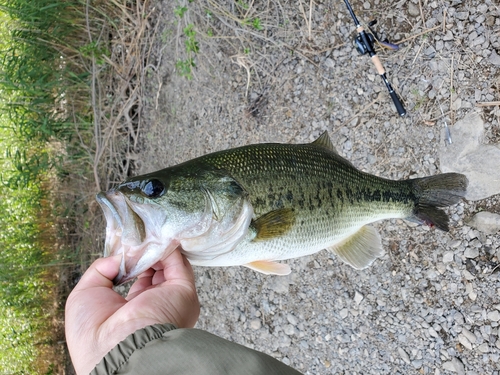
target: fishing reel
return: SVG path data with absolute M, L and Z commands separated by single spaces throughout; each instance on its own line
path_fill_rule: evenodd
M 370 32 L 367 32 L 366 35 L 371 46 L 376 44 L 384 48 L 394 50 L 398 50 L 399 46 L 396 45 L 389 42 L 387 38 L 381 40 L 377 34 L 372 28 L 378 21 L 375 19 L 368 23 L 368 28 Z M 370 49 L 369 47 L 361 35 L 358 33 L 354 40 L 354 44 L 359 54 L 362 55 L 369 53 Z
M 363 40 L 363 39 L 359 34 L 355 37 L 354 42 L 354 44 L 357 50 L 360 55 L 364 55 L 368 52 L 368 48 Z M 373 35 L 369 33 L 367 33 L 367 35 L 369 39 L 372 44 L 376 41 Z

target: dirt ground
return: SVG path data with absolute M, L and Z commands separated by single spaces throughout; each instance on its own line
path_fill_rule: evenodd
M 387 178 L 398 179 L 438 174 L 440 170 L 438 154 L 444 143 L 440 136 L 446 121 L 453 137 L 453 124 L 475 110 L 485 121 L 486 143 L 500 142 L 499 114 L 494 107 L 476 105 L 499 99 L 500 70 L 491 54 L 500 52 L 500 9 L 494 1 L 352 1 L 352 5 L 363 26 L 375 18 L 379 22 L 373 27 L 380 37 L 399 44 L 399 51 L 378 48 L 379 56 L 408 113 L 405 118 L 399 117 L 382 81 L 368 57 L 359 55 L 352 43 L 356 30 L 343 1 L 280 1 L 165 0 L 153 3 L 150 18 L 154 39 L 146 74 L 138 154 L 133 174 L 141 174 L 164 168 L 206 153 L 247 144 L 265 142 L 296 143 L 310 142 L 327 130 L 337 151 L 361 170 Z M 499 323 L 492 311 L 500 310 L 499 236 L 478 234 L 464 223 L 478 209 L 498 210 L 498 196 L 479 202 L 466 202 L 451 208 L 452 228 L 448 234 L 398 220 L 389 220 L 378 224 L 387 254 L 366 271 L 355 271 L 326 252 L 290 261 L 292 274 L 286 277 L 264 276 L 242 267 L 224 268 L 194 267 L 202 311 L 197 327 L 274 356 L 307 374 L 390 374 L 498 373 L 500 348 Z M 471 259 L 463 254 L 479 240 L 479 256 Z M 180 68 L 192 57 L 191 72 Z

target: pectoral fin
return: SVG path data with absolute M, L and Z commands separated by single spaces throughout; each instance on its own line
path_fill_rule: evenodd
M 271 274 L 278 275 L 287 275 L 291 273 L 291 270 L 288 264 L 279 263 L 272 261 L 256 261 L 243 265 L 249 268 L 267 275 Z
M 268 212 L 257 219 L 252 224 L 252 225 L 256 232 L 256 236 L 253 241 L 255 241 L 271 239 L 282 235 L 290 230 L 295 222 L 295 214 L 292 208 L 284 208 Z
M 363 226 L 359 231 L 337 244 L 327 249 L 333 252 L 342 260 L 358 270 L 363 269 L 371 265 L 375 259 L 385 254 L 381 243 L 381 238 L 377 230 L 370 226 Z

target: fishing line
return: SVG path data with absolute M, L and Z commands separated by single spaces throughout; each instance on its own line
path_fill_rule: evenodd
M 375 51 L 374 42 L 375 42 L 385 48 L 393 49 L 398 49 L 398 46 L 390 43 L 387 40 L 381 41 L 378 36 L 370 27 L 376 24 L 376 20 L 371 22 L 368 27 L 371 33 L 367 33 L 361 25 L 358 20 L 348 0 L 344 0 L 348 10 L 355 24 L 358 34 L 355 40 L 356 47 L 359 53 L 363 55 L 368 53 L 379 74 L 384 82 L 399 114 L 402 117 L 406 115 L 406 111 L 400 99 L 388 80 L 383 66 Z

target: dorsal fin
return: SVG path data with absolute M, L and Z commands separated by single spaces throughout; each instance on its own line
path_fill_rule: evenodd
M 316 140 L 311 143 L 313 145 L 320 147 L 325 148 L 336 153 L 338 153 L 337 152 L 332 143 L 327 131 L 324 131 Z

